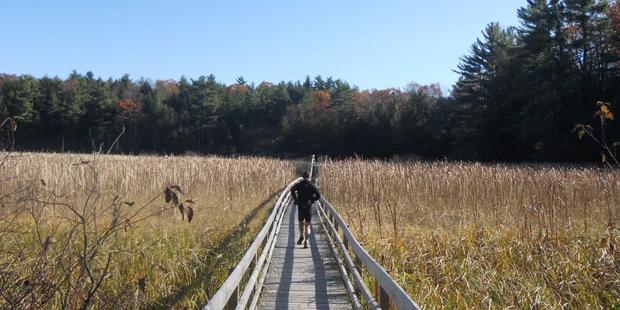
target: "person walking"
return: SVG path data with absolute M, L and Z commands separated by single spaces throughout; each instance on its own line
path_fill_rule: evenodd
M 294 201 L 298 209 L 299 230 L 300 236 L 297 242 L 298 245 L 304 244 L 304 248 L 307 248 L 307 244 L 311 231 L 311 221 L 312 213 L 311 207 L 314 202 L 320 199 L 321 195 L 309 179 L 309 174 L 306 170 L 302 175 L 303 179 L 292 187 L 290 191 Z

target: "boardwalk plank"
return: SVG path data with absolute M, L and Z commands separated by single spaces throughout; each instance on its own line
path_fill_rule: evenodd
M 298 237 L 297 216 L 296 207 L 292 206 L 285 213 L 273 254 L 268 272 L 257 309 L 352 309 L 339 269 L 335 259 L 332 254 L 323 231 L 320 227 L 316 210 L 313 210 L 313 233 L 308 243 L 309 248 L 305 249 L 295 243 Z
M 324 309 L 338 310 L 351 309 L 351 304 L 326 304 L 304 303 L 283 303 L 267 302 L 259 305 L 260 309 L 269 309 L 280 310 L 291 309 L 296 310 L 317 309 L 326 310 Z

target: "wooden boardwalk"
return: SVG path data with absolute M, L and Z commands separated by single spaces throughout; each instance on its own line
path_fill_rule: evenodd
M 304 250 L 303 245 L 296 245 L 298 234 L 297 207 L 291 204 L 286 210 L 275 246 L 265 282 L 261 294 L 258 306 L 259 309 L 352 309 L 343 280 L 336 261 L 331 251 L 315 208 L 313 208 L 312 224 L 313 232 L 309 240 L 308 248 Z
M 394 308 L 410 310 L 417 310 L 421 309 L 379 263 L 375 261 L 357 240 L 345 221 L 324 196 L 312 211 L 313 215 L 312 221 L 313 231 L 309 239 L 309 248 L 305 249 L 300 245 L 296 245 L 298 234 L 297 209 L 293 206 L 290 189 L 303 179 L 301 177 L 294 180 L 283 189 L 268 219 L 240 261 L 202 310 L 241 309 L 369 309 L 373 310 Z M 376 291 L 372 293 L 362 275 L 369 276 L 374 280 Z M 314 154 L 310 167 L 312 181 L 317 164 Z

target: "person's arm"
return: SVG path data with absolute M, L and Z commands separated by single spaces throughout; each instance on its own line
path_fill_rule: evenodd
M 321 195 L 315 186 L 312 186 L 313 192 L 313 194 L 314 200 L 312 201 L 316 201 L 320 199 L 321 197 Z
M 297 202 L 298 204 L 297 190 L 297 186 L 298 188 L 297 184 L 293 186 L 290 190 L 291 196 L 296 204 Z

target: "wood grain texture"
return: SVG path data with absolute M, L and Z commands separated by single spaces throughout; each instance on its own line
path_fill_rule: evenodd
M 308 248 L 304 250 L 303 245 L 297 245 L 295 241 L 299 238 L 296 206 L 292 205 L 287 210 L 278 237 L 269 269 L 260 298 L 258 309 L 352 309 L 342 278 L 335 259 L 330 249 L 321 226 L 315 209 L 313 208 L 312 226 L 313 230 L 309 239 Z

